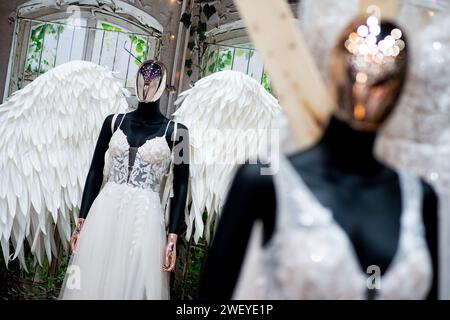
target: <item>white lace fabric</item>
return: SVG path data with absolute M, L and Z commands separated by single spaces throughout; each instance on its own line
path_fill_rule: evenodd
M 73 255 L 69 266 L 79 273 L 79 281 L 77 286 L 71 285 L 71 273 L 67 273 L 64 283 L 61 298 L 66 299 L 112 299 L 116 300 L 133 299 L 169 299 L 169 275 L 162 270 L 166 240 L 166 224 L 165 213 L 167 201 L 161 201 L 159 192 L 162 187 L 162 181 L 167 172 L 170 176 L 172 154 L 165 137 L 169 123 L 164 134 L 148 140 L 138 148 L 130 147 L 126 136 L 120 126 L 113 132 L 106 157 L 106 183 L 92 205 L 80 235 L 77 253 Z M 165 188 L 171 188 L 171 183 L 166 183 Z M 111 120 L 114 126 L 116 116 Z
M 368 291 L 367 282 L 370 275 L 365 273 L 360 264 L 353 246 L 347 235 L 332 217 L 332 213 L 322 206 L 306 186 L 285 157 L 280 163 L 279 171 L 274 177 L 277 200 L 277 227 L 269 243 L 262 246 L 262 228 L 260 224 L 255 225 L 244 264 L 234 295 L 234 299 L 366 299 Z M 421 210 L 422 197 L 421 184 L 419 180 L 402 172 L 400 176 L 403 206 L 399 244 L 397 251 L 387 271 L 381 276 L 380 289 L 376 291 L 375 299 L 422 299 L 426 297 L 431 285 L 432 277 L 432 266 L 424 235 Z
M 111 164 L 108 181 L 120 184 L 126 184 L 133 187 L 137 187 L 143 189 L 147 189 L 156 192 L 160 192 L 160 184 L 164 175 L 167 171 L 171 160 L 171 152 L 166 140 L 165 136 L 156 137 L 147 141 L 137 149 L 135 159 L 131 165 L 129 164 L 130 152 L 130 147 L 126 135 L 119 127 L 114 133 L 109 144 L 109 153 Z

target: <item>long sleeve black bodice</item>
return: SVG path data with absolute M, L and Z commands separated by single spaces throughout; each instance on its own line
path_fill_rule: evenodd
M 175 130 L 175 123 L 171 121 L 166 133 L 166 140 L 171 149 L 176 148 L 178 154 L 177 157 L 183 161 L 174 161 L 173 174 L 173 196 L 170 201 L 170 214 L 169 233 L 178 234 L 186 203 L 188 189 L 189 173 L 189 163 L 188 158 L 189 152 L 184 153 L 189 147 L 189 140 L 187 128 L 181 124 L 177 123 L 177 132 L 174 142 L 172 136 Z M 101 188 L 103 180 L 103 172 L 105 164 L 105 154 L 108 149 L 110 140 L 113 134 L 111 124 L 114 115 L 110 115 L 104 120 L 94 152 L 90 168 L 87 176 L 83 193 L 79 217 L 86 218 L 91 207 Z M 140 104 L 137 110 L 132 112 L 128 113 L 122 124 L 121 128 L 127 135 L 130 145 L 135 146 L 140 146 L 147 140 L 152 138 L 160 132 L 162 126 L 166 127 L 169 121 L 159 111 L 158 105 L 144 105 Z M 113 128 L 116 129 L 122 119 L 123 113 L 117 117 Z

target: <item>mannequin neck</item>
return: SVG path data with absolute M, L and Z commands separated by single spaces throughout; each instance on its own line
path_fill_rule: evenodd
M 140 119 L 146 121 L 160 121 L 164 119 L 163 115 L 160 111 L 160 104 L 158 99 L 157 101 L 145 103 L 146 102 L 139 102 L 137 108 L 133 113 L 136 119 Z
M 357 131 L 344 122 L 333 116 L 330 121 L 326 129 L 324 134 L 318 144 L 326 150 L 327 161 L 330 165 L 339 170 L 353 173 L 361 175 L 371 175 L 377 172 L 384 167 L 375 157 L 373 152 L 376 136 L 376 132 Z

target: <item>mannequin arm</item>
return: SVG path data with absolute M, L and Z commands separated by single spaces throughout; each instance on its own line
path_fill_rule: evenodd
M 170 216 L 169 233 L 178 235 L 182 219 L 184 215 L 187 197 L 189 180 L 189 152 L 184 152 L 189 149 L 189 136 L 187 128 L 183 124 L 178 124 L 176 141 L 174 147 L 175 164 L 173 170 L 173 196 L 170 200 Z M 170 131 L 170 137 L 172 136 L 174 129 L 174 124 Z
M 200 285 L 200 299 L 231 299 L 241 268 L 249 239 L 255 219 L 263 219 L 265 241 L 269 240 L 273 231 L 275 212 L 275 192 L 272 177 L 260 175 L 261 165 L 246 165 L 239 169 L 230 188 L 209 253 L 206 262 Z
M 173 196 L 170 200 L 170 216 L 169 233 L 167 239 L 165 254 L 165 261 L 162 269 L 166 272 L 170 272 L 175 269 L 177 253 L 176 250 L 176 245 L 180 227 L 186 204 L 189 179 L 189 151 L 189 137 L 187 128 L 183 124 L 178 124 L 176 137 L 173 137 L 175 123 L 169 131 L 169 136 L 174 138 L 175 144 L 169 139 L 173 154 L 174 154 L 173 181 Z
M 439 269 L 438 248 L 438 198 L 436 194 L 430 185 L 423 183 L 424 196 L 423 203 L 423 218 L 425 229 L 426 235 L 426 239 L 430 253 L 432 261 L 433 267 L 433 280 L 431 289 L 427 298 L 428 299 L 436 300 L 438 297 Z
M 112 134 L 111 129 L 111 123 L 113 115 L 109 115 L 104 121 L 97 142 L 90 167 L 86 180 L 83 193 L 79 217 L 85 219 L 87 216 L 91 206 L 98 194 L 100 190 L 103 180 L 104 157 L 109 145 Z

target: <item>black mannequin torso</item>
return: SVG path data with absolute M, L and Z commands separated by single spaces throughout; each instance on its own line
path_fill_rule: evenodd
M 331 209 L 334 218 L 348 236 L 352 243 L 363 271 L 370 265 L 378 265 L 383 273 L 387 270 L 398 247 L 402 201 L 398 175 L 375 159 L 372 152 L 375 139 L 374 133 L 356 131 L 333 117 L 326 131 L 319 143 L 307 150 L 289 157 L 290 162 L 317 199 L 322 205 Z M 222 298 L 227 299 L 231 297 L 243 260 L 246 248 L 254 221 L 258 219 L 263 220 L 265 241 L 269 241 L 274 230 L 276 207 L 275 190 L 272 177 L 260 174 L 261 165 L 245 165 L 240 168 L 230 189 L 207 261 L 201 284 L 201 298 L 206 299 Z M 436 298 L 437 286 L 437 200 L 434 192 L 428 185 L 423 184 L 424 193 L 423 214 L 427 240 L 433 262 L 434 277 L 433 286 L 428 298 Z
M 138 108 L 133 111 L 128 113 L 121 125 L 121 128 L 127 136 L 130 147 L 138 147 L 144 144 L 148 140 L 163 134 L 166 127 L 169 121 L 160 111 L 159 106 L 159 100 L 151 103 L 139 103 Z M 115 128 L 117 128 L 122 119 L 122 114 L 116 119 Z M 170 136 L 166 135 L 166 138 L 170 146 Z
M 148 103 L 139 103 L 137 109 L 127 114 L 122 123 L 121 128 L 127 137 L 130 147 L 139 147 L 144 144 L 147 140 L 163 135 L 169 121 L 159 110 L 159 101 Z M 79 217 L 84 219 L 88 214 L 89 210 L 100 190 L 103 179 L 104 157 L 109 146 L 109 142 L 112 136 L 111 123 L 114 115 L 109 115 L 105 120 L 101 129 L 85 185 Z M 187 161 L 179 164 L 174 165 L 173 191 L 174 195 L 171 199 L 169 233 L 178 234 L 183 215 L 186 202 L 188 185 L 189 171 L 189 165 Z M 175 137 L 175 145 L 182 143 L 188 146 L 188 140 L 187 129 L 184 125 L 177 123 L 177 137 Z M 173 148 L 172 136 L 175 128 L 174 122 L 170 122 L 166 135 L 166 140 L 170 148 Z M 114 126 L 114 130 L 116 130 L 123 118 L 123 113 L 116 118 Z

